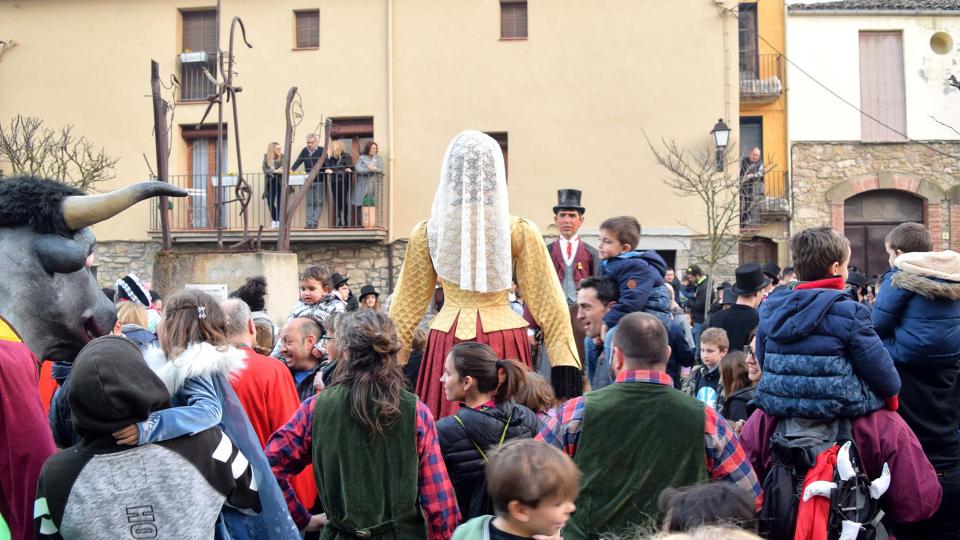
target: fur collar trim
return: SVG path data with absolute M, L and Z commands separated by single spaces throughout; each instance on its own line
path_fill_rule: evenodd
M 245 368 L 245 352 L 230 346 L 224 350 L 220 350 L 208 343 L 202 342 L 193 344 L 177 357 L 168 361 L 160 347 L 155 345 L 148 348 L 144 353 L 144 358 L 153 371 L 161 378 L 172 396 L 181 389 L 187 379 L 200 376 L 211 376 L 219 374 L 226 376 L 240 372 Z
M 915 252 L 902 254 L 894 260 L 894 266 L 907 273 L 954 282 L 960 282 L 960 253 L 947 250 L 939 252 Z
M 960 300 L 960 283 L 932 278 L 914 274 L 904 271 L 893 273 L 891 280 L 891 284 L 895 287 L 932 299 L 940 298 L 955 301 Z

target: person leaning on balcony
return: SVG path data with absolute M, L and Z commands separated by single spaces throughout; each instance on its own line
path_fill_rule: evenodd
M 369 141 L 365 145 L 356 165 L 357 179 L 355 190 L 352 200 L 352 204 L 360 207 L 365 206 L 364 202 L 369 192 L 371 197 L 376 199 L 377 189 L 377 181 L 383 173 L 384 169 L 382 159 L 379 153 L 379 148 L 377 143 L 373 141 Z
M 282 165 L 283 161 L 281 147 L 278 142 L 271 142 L 268 146 L 263 160 L 262 167 L 265 183 L 262 198 L 266 198 L 271 218 L 271 228 L 278 228 L 280 192 L 282 180 Z
M 317 224 L 323 207 L 324 189 L 324 177 L 319 174 L 309 189 L 306 199 L 307 203 L 307 219 L 306 228 L 313 229 L 317 228 Z M 318 136 L 312 133 L 307 135 L 306 142 L 306 147 L 302 149 L 297 159 L 291 167 L 291 170 L 297 170 L 302 164 L 307 175 L 318 162 L 323 152 L 323 147 L 318 146 Z
M 341 227 L 356 226 L 355 214 L 350 211 L 350 200 L 351 176 L 353 163 L 350 154 L 344 151 L 343 144 L 339 141 L 332 141 L 323 164 L 324 171 L 331 180 L 332 193 L 336 215 L 335 226 Z
M 753 212 L 751 207 L 757 204 L 764 195 L 764 176 L 765 172 L 763 163 L 761 157 L 761 151 L 758 147 L 754 147 L 741 161 L 740 177 L 741 185 L 741 223 L 748 221 L 748 218 Z

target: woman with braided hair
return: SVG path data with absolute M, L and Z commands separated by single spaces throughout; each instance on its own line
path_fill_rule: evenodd
M 274 433 L 268 442 L 266 452 L 274 473 L 284 492 L 290 512 L 298 526 L 305 531 L 324 529 L 322 538 L 414 538 L 449 539 L 460 519 L 455 496 L 440 452 L 434 420 L 426 406 L 411 393 L 404 390 L 404 375 L 395 358 L 399 348 L 393 323 L 382 311 L 362 310 L 342 315 L 338 322 L 337 345 L 339 358 L 331 386 L 305 401 L 286 424 Z M 326 514 L 312 515 L 297 499 L 288 482 L 311 462 Z
M 519 291 L 544 334 L 544 342 L 552 364 L 551 379 L 558 397 L 564 399 L 580 395 L 582 391 L 581 368 L 564 294 L 545 247 L 543 238 L 534 223 L 509 215 L 505 170 L 501 149 L 494 139 L 478 131 L 465 131 L 456 136 L 447 149 L 441 169 L 441 179 L 429 219 L 418 224 L 411 234 L 399 279 L 390 308 L 390 315 L 397 323 L 402 349 L 398 360 L 404 365 L 411 349 L 412 337 L 438 282 L 442 284 L 445 300 L 442 308 L 430 325 L 431 332 L 418 377 L 416 392 L 438 418 L 453 414 L 458 405 L 447 400 L 439 383 L 447 353 L 459 342 L 474 341 L 492 346 L 498 358 L 515 360 L 529 368 L 532 362 L 526 331 L 528 323 L 510 308 L 509 296 L 515 272 Z

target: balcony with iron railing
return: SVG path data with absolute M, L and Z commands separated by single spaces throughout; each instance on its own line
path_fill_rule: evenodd
M 741 210 L 741 228 L 755 229 L 767 223 L 788 220 L 791 216 L 789 176 L 783 171 L 773 170 L 765 172 L 762 176 L 754 177 L 747 175 L 741 178 L 740 206 Z
M 387 238 L 386 179 L 382 173 L 368 174 L 336 172 L 332 174 L 321 173 L 300 205 L 294 209 L 291 227 L 291 240 L 383 240 Z M 168 198 L 167 213 L 173 242 L 210 242 L 216 240 L 218 224 L 222 224 L 223 236 L 226 241 L 242 239 L 244 221 L 236 191 L 238 176 L 225 173 L 220 183 L 215 175 L 170 175 L 168 182 L 187 191 L 187 198 Z M 244 174 L 245 180 L 253 192 L 247 211 L 248 234 L 256 238 L 261 227 L 263 241 L 276 241 L 277 231 L 271 210 L 273 203 L 279 208 L 279 180 L 266 182 L 264 174 Z M 306 175 L 291 174 L 287 197 L 288 204 L 293 204 L 297 191 L 302 190 Z M 154 202 L 150 222 L 150 233 L 157 237 L 161 232 L 159 203 Z M 218 189 L 221 203 L 217 211 L 217 193 Z M 310 202 L 320 201 L 319 205 Z
M 748 102 L 768 102 L 777 100 L 783 94 L 783 57 L 779 54 L 758 54 L 752 55 L 741 53 L 740 64 L 740 100 Z
M 187 102 L 192 101 L 204 101 L 211 95 L 217 92 L 216 84 L 203 72 L 205 68 L 214 80 L 218 77 L 216 66 L 216 53 L 200 51 L 194 52 L 184 52 L 177 56 L 180 67 L 180 88 L 179 100 Z

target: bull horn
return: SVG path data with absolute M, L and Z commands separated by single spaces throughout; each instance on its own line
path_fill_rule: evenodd
M 99 195 L 69 196 L 62 201 L 61 207 L 65 223 L 72 230 L 79 230 L 110 218 L 125 210 L 134 204 L 151 197 L 163 195 L 177 197 L 183 197 L 187 195 L 186 191 L 165 182 L 155 181 L 147 181 L 128 186 L 111 192 Z

